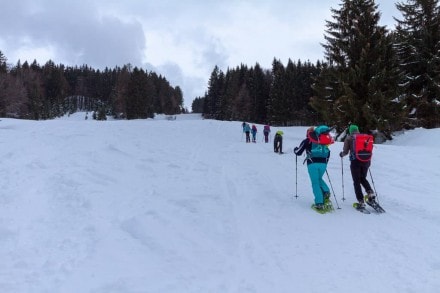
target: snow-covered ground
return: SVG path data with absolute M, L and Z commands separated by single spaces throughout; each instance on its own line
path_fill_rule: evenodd
M 310 208 L 313 198 L 306 167 L 299 157 L 297 167 L 291 151 L 305 136 L 306 127 L 273 128 L 272 133 L 279 129 L 284 131 L 284 155 L 274 154 L 272 145 L 263 143 L 259 134 L 256 144 L 245 144 L 240 122 L 225 122 L 200 119 L 198 115 L 181 115 L 171 122 L 160 116 L 153 120 L 117 121 L 94 121 L 79 113 L 66 118 L 49 121 L 29 121 L 1 119 L 0 128 L 0 292 L 31 293 L 193 292 L 271 292 L 394 292 L 435 293 L 440 289 L 440 151 L 440 130 L 416 129 L 397 136 L 392 142 L 376 146 L 371 169 L 379 200 L 388 213 L 366 215 L 353 210 L 354 195 L 347 156 L 342 161 L 338 155 L 343 145 L 338 142 L 331 146 L 332 155 L 327 171 L 340 208 L 329 214 L 320 215 Z

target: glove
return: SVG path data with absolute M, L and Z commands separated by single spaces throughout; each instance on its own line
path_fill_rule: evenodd
M 342 151 L 339 153 L 340 158 L 341 156 L 341 159 L 344 155 Z
M 297 147 L 294 148 L 294 152 L 296 155 L 299 148 Z

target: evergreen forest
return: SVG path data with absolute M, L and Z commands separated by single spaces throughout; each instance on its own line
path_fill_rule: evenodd
M 50 60 L 42 67 L 35 61 L 31 64 L 18 62 L 16 66 L 8 69 L 5 56 L 0 52 L 0 116 L 35 120 L 50 119 L 79 111 L 91 111 L 96 120 L 105 120 L 108 114 L 119 119 L 132 119 L 153 118 L 155 113 L 171 115 L 186 112 L 183 108 L 183 96 L 180 87 L 172 87 L 165 77 L 144 70 L 136 67 L 132 68 L 129 64 L 119 68 L 101 70 L 95 70 L 87 66 L 75 67 L 67 67 L 61 64 L 57 65 Z

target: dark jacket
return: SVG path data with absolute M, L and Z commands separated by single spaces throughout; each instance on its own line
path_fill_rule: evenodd
M 342 152 L 340 154 L 341 157 L 346 156 L 347 154 L 351 154 L 349 156 L 350 161 L 358 161 L 355 156 L 353 140 L 353 135 L 358 134 L 359 134 L 359 131 L 354 131 L 352 134 L 348 135 L 344 142 L 344 144 Z

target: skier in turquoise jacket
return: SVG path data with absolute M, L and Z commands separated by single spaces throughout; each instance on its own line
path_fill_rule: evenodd
M 330 151 L 327 157 L 313 157 L 311 153 L 312 143 L 309 138 L 309 132 L 315 131 L 314 127 L 310 127 L 307 131 L 306 135 L 306 139 L 303 140 L 299 146 L 294 148 L 294 152 L 296 156 L 301 156 L 305 150 L 307 155 L 306 161 L 307 163 L 308 172 L 311 182 L 314 195 L 314 208 L 318 210 L 324 210 L 325 206 L 324 207 L 325 200 L 329 200 L 330 196 L 330 192 L 328 186 L 322 177 L 326 171 L 328 161 L 330 156 Z
M 249 124 L 247 123 L 245 123 L 243 127 L 243 132 L 245 132 L 246 136 L 246 143 L 250 143 L 251 141 L 250 136 L 251 128 Z
M 251 134 L 252 132 L 252 142 L 256 143 L 256 141 L 257 127 L 254 125 L 252 125 Z

